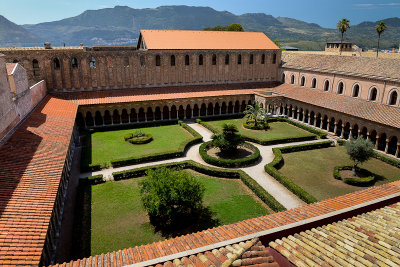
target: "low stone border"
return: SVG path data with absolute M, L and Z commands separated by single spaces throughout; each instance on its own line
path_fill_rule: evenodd
M 376 175 L 366 169 L 357 167 L 356 170 L 357 172 L 362 173 L 366 175 L 366 177 L 360 178 L 356 178 L 350 177 L 352 178 L 346 177 L 341 177 L 340 172 L 340 171 L 345 170 L 352 170 L 353 166 L 349 165 L 344 165 L 342 166 L 337 166 L 334 168 L 333 175 L 335 179 L 341 180 L 345 183 L 350 185 L 359 186 L 370 186 L 374 184 L 375 182 L 375 177 Z
M 246 142 L 241 145 L 247 148 L 248 148 L 254 152 L 253 154 L 247 157 L 236 159 L 226 159 L 218 158 L 211 156 L 207 153 L 208 149 L 212 147 L 212 141 L 209 141 L 202 144 L 199 149 L 199 152 L 203 160 L 208 163 L 217 166 L 222 167 L 233 168 L 246 166 L 251 164 L 257 161 L 260 157 L 260 152 L 258 148 L 251 144 Z

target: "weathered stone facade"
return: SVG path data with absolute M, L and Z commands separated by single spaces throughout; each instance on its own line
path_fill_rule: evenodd
M 31 85 L 45 78 L 49 92 L 69 92 L 135 88 L 167 86 L 174 86 L 255 82 L 272 82 L 278 80 L 278 71 L 281 54 L 280 50 L 267 49 L 263 50 L 167 50 L 157 51 L 137 50 L 133 47 L 108 47 L 99 48 L 79 47 L 81 48 L 35 49 L 9 49 L 2 51 L 6 56 L 7 62 L 20 62 L 27 70 Z

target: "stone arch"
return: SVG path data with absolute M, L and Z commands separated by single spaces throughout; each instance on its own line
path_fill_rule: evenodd
M 82 112 L 78 112 L 75 120 L 77 125 L 80 127 L 84 127 L 85 126 L 85 122 Z
M 113 114 L 113 124 L 120 124 L 121 120 L 120 122 L 120 118 L 119 111 L 116 109 L 114 109 Z
M 243 64 L 242 63 L 242 58 L 241 54 L 238 54 L 237 63 L 239 65 Z
M 386 145 L 386 141 L 387 137 L 386 133 L 382 133 L 379 137 L 378 148 L 378 150 L 385 151 Z
M 265 54 L 262 54 L 261 59 L 261 64 L 265 64 Z M 273 62 L 273 64 L 274 64 L 274 63 Z
M 78 62 L 77 58 L 73 57 L 71 60 L 71 67 L 74 68 L 78 68 Z
M 157 66 L 161 66 L 161 56 L 160 55 L 156 55 L 155 58 L 155 65 Z
M 152 107 L 148 107 L 146 113 L 146 117 L 147 121 L 153 121 L 154 119 L 154 113 L 152 109 Z
M 282 73 L 282 83 L 285 83 L 286 81 L 286 74 L 284 73 Z
M 138 113 L 137 113 L 135 108 L 131 108 L 130 115 L 129 113 L 130 117 L 130 121 L 133 122 L 137 122 L 138 120 Z
M 190 105 L 191 104 L 187 104 L 185 111 L 186 117 L 187 119 L 191 119 L 192 117 L 192 109 Z
M 295 84 L 295 76 L 293 73 L 290 77 L 291 80 L 290 81 L 291 84 Z
M 360 96 L 361 94 L 361 88 L 359 84 L 357 83 L 355 83 L 352 88 L 352 91 L 351 96 L 356 98 Z
M 214 115 L 220 115 L 220 106 L 218 102 L 214 105 Z
M 96 126 L 100 126 L 104 124 L 103 122 L 103 118 L 100 111 L 96 111 L 95 114 L 95 124 Z
M 185 55 L 185 64 L 186 66 L 190 65 L 190 59 L 189 55 Z
M 360 133 L 360 137 L 365 138 L 363 139 L 367 139 L 368 134 L 368 130 L 367 127 L 364 126 L 361 130 Z
M 399 103 L 399 91 L 395 88 L 394 88 L 390 90 L 388 96 L 387 104 L 389 105 L 393 105 L 397 106 Z
M 232 101 L 229 101 L 228 106 L 228 113 L 231 114 L 233 113 L 234 107 Z
M 311 88 L 316 88 L 317 86 L 317 80 L 314 76 L 312 79 L 311 86 Z
M 322 117 L 321 113 L 318 113 L 316 119 L 316 127 L 317 127 L 321 128 L 322 124 Z
M 143 107 L 141 107 L 140 109 L 139 107 L 138 116 L 138 120 L 139 122 L 143 122 L 147 119 L 146 118 L 145 112 Z
M 324 115 L 322 121 L 322 126 L 321 128 L 325 130 L 328 130 L 328 116 L 326 115 Z
M 216 65 L 217 61 L 217 57 L 216 54 L 213 54 L 212 57 L 212 65 Z
M 337 88 L 337 94 L 344 94 L 345 90 L 345 86 L 343 81 L 341 79 L 338 83 Z
M 38 60 L 34 59 L 32 61 L 33 73 L 35 77 L 40 76 L 40 69 Z
M 225 65 L 229 65 L 230 61 L 230 59 L 229 54 L 226 54 L 225 57 Z
M 158 121 L 162 119 L 162 114 L 161 109 L 158 105 L 155 109 L 154 115 L 154 119 L 157 121 Z
M 203 65 L 203 56 L 201 53 L 198 58 L 198 63 L 199 65 Z
M 163 108 L 163 120 L 169 120 L 170 118 L 170 116 L 169 107 L 165 105 Z
M 369 138 L 371 142 L 375 145 L 376 145 L 377 135 L 377 134 L 376 130 L 372 130 L 369 135 Z
M 170 58 L 170 66 L 175 66 L 176 65 L 175 61 L 176 63 L 175 55 L 171 55 Z
M 207 115 L 209 116 L 213 115 L 213 104 L 210 102 L 207 107 Z
M 94 56 L 91 56 L 89 60 L 89 67 L 92 68 L 96 68 L 96 60 Z
M 325 79 L 324 84 L 324 91 L 329 91 L 330 87 L 330 80 L 329 79 Z
M 343 128 L 343 124 L 342 120 L 340 120 L 337 122 L 337 126 L 336 133 L 334 133 L 338 136 L 341 136 L 342 134 Z
M 369 90 L 368 95 L 368 100 L 372 101 L 376 101 L 378 100 L 379 92 L 376 86 L 372 86 Z
M 183 120 L 185 117 L 185 111 L 183 107 L 183 105 L 180 105 L 178 109 L 178 118 L 179 120 Z
M 61 68 L 61 64 L 59 59 L 56 57 L 53 59 L 53 67 L 56 71 L 57 70 Z
M 238 99 L 235 103 L 235 113 L 243 112 L 246 108 L 247 107 L 246 102 L 244 99 L 241 104 L 241 106 L 239 101 Z
M 272 59 L 272 64 L 276 64 L 277 58 L 277 56 L 274 52 Z
M 398 139 L 396 136 L 391 136 L 389 140 L 387 152 L 389 154 L 394 155 L 396 154 Z
M 202 103 L 200 110 L 200 116 L 206 116 L 207 114 L 207 107 L 205 103 Z
M 197 104 L 195 104 L 193 108 L 193 117 L 199 117 L 200 115 L 200 113 L 199 108 Z
M 226 102 L 224 101 L 221 106 L 221 114 L 226 114 L 227 110 Z
M 346 123 L 345 124 L 345 125 L 343 129 L 343 137 L 346 139 L 348 139 L 350 135 L 350 123 L 348 122 Z
M 310 118 L 309 117 L 309 111 L 307 108 L 305 111 L 305 116 L 304 121 L 305 123 L 309 123 Z M 284 111 L 281 111 L 281 115 L 283 112 Z
M 112 122 L 112 118 L 109 110 L 105 110 L 104 115 L 104 125 L 110 125 Z
M 354 124 L 356 125 L 353 125 L 351 132 L 352 137 L 355 139 L 359 138 L 358 137 L 358 131 L 359 129 L 358 124 Z
M 125 124 L 125 123 L 129 123 L 129 116 L 127 110 L 124 108 L 121 113 L 121 122 Z
M 335 133 L 335 118 L 333 117 L 332 116 L 329 120 L 329 124 L 328 131 L 334 133 Z
M 252 54 L 250 54 L 249 59 L 249 64 L 253 64 L 254 60 L 254 55 Z
M 172 105 L 170 111 L 170 119 L 177 119 L 177 109 L 175 105 Z
M 303 121 L 303 108 L 300 108 L 298 116 L 298 120 Z
M 306 83 L 306 79 L 304 75 L 301 77 L 300 85 L 304 87 Z

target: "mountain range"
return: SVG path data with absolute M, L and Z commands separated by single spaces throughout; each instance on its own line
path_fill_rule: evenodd
M 224 26 L 235 22 L 241 24 L 246 31 L 262 31 L 273 40 L 278 38 L 282 45 L 294 46 L 304 50 L 323 50 L 326 41 L 340 40 L 340 35 L 336 29 L 324 28 L 314 23 L 309 23 L 291 18 L 275 17 L 262 13 L 249 13 L 241 15 L 236 15 L 226 11 L 217 11 L 209 7 L 171 6 L 163 6 L 156 8 L 136 9 L 125 6 L 115 6 L 117 7 L 94 10 L 88 10 L 77 16 L 57 21 L 26 25 L 17 25 L 0 16 L 0 46 L 27 46 L 42 45 L 44 41 L 50 42 L 55 46 L 75 46 L 82 43 L 87 46 L 104 45 L 136 45 L 140 29 L 164 29 L 187 30 L 200 30 L 207 27 L 213 27 L 219 25 Z M 346 40 L 351 41 L 361 47 L 367 48 L 376 47 L 377 35 L 374 27 L 378 22 L 363 22 L 357 25 L 352 25 L 345 34 Z M 400 32 L 400 17 L 384 19 L 388 26 L 382 37 L 381 48 L 398 47 Z

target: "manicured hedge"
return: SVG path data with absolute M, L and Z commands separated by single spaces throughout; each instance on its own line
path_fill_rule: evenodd
M 266 140 L 248 137 L 242 135 L 243 139 L 246 141 L 248 141 L 260 144 L 265 146 L 268 145 L 282 144 L 284 143 L 297 142 L 315 140 L 317 137 L 317 135 L 312 136 L 308 136 L 289 138 L 281 138 Z M 219 133 L 218 129 L 208 124 L 203 122 L 201 119 L 197 119 L 196 121 L 203 126 L 209 130 L 214 133 Z M 269 123 L 271 121 L 285 121 L 285 123 L 287 119 L 279 118 L 272 118 L 274 119 L 269 119 Z M 291 123 L 290 122 L 290 120 L 287 120 L 287 122 Z
M 358 172 L 366 175 L 366 177 L 360 178 L 356 178 L 350 177 L 352 178 L 345 177 L 341 177 L 340 172 L 342 170 L 352 170 L 353 166 L 349 165 L 343 165 L 341 166 L 336 166 L 334 169 L 333 174 L 335 179 L 342 180 L 347 184 L 357 186 L 369 186 L 374 184 L 375 182 L 375 175 L 371 172 L 363 168 L 356 167 L 356 171 Z
M 89 181 L 87 182 L 91 184 L 96 184 L 103 183 L 104 181 L 104 176 L 102 174 L 98 174 L 100 175 L 96 175 L 87 177 L 85 178 Z
M 118 180 L 134 178 L 144 176 L 149 169 L 153 169 L 161 167 L 174 168 L 191 169 L 200 173 L 207 175 L 224 178 L 239 179 L 246 185 L 264 202 L 269 206 L 272 210 L 277 212 L 287 210 L 280 203 L 263 188 L 254 180 L 244 172 L 240 170 L 230 170 L 206 166 L 191 160 L 173 163 L 162 164 L 149 167 L 145 167 L 113 173 L 114 180 Z
M 224 159 L 211 156 L 207 153 L 207 149 L 211 147 L 212 145 L 212 141 L 209 141 L 204 143 L 200 146 L 199 151 L 200 155 L 204 161 L 210 164 L 221 167 L 233 168 L 245 166 L 249 165 L 257 161 L 260 157 L 260 152 L 258 148 L 253 145 L 249 143 L 245 143 L 245 145 L 249 147 L 254 153 L 248 157 L 236 159 Z
M 326 139 L 327 135 L 327 134 L 314 128 L 308 126 L 298 122 L 285 118 L 271 118 L 267 121 L 272 122 L 277 121 L 281 121 L 289 123 L 317 135 L 318 137 L 322 139 Z
M 114 167 L 118 167 L 136 164 L 150 161 L 154 161 L 175 158 L 184 156 L 184 154 L 187 148 L 192 145 L 203 142 L 202 141 L 202 136 L 192 129 L 186 124 L 182 122 L 180 125 L 187 130 L 193 135 L 194 135 L 194 139 L 181 144 L 178 149 L 178 151 L 175 151 L 160 153 L 142 157 L 132 157 L 116 160 L 111 161 L 111 165 Z M 187 129 L 191 129 L 190 131 Z
M 100 127 L 96 127 L 90 128 L 90 131 L 96 132 L 100 132 L 118 130 L 133 129 L 151 127 L 162 126 L 169 125 L 173 125 L 178 123 L 178 122 L 177 118 L 173 120 L 154 121 L 146 122 L 137 122 L 129 124 L 125 124 L 107 125 Z
M 134 137 L 133 137 L 129 139 L 128 140 L 129 143 L 134 144 L 146 144 L 152 141 L 153 140 L 153 136 L 151 134 L 147 134 L 143 137 L 138 137 L 140 138 Z
M 324 141 L 322 142 L 285 147 L 279 148 L 273 148 L 272 150 L 275 156 L 272 162 L 264 166 L 265 171 L 272 176 L 282 184 L 306 203 L 310 203 L 317 202 L 317 199 L 302 188 L 296 184 L 289 178 L 280 173 L 278 169 L 281 168 L 284 162 L 283 158 L 282 153 L 288 153 L 298 151 L 315 149 L 332 146 L 333 142 L 331 141 Z

